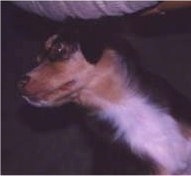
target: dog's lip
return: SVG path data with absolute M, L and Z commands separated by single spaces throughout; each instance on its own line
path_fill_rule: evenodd
M 45 97 L 50 94 L 53 93 L 58 90 L 67 91 L 71 88 L 70 87 L 76 83 L 76 80 L 72 80 L 68 81 L 57 88 L 46 92 L 44 93 L 39 92 L 32 94 L 32 93 L 30 94 L 29 92 L 25 93 L 22 93 L 22 97 L 25 99 L 27 99 L 33 102 L 38 102 L 44 99 L 43 97 Z
M 29 95 L 22 95 L 23 98 L 29 100 L 33 102 L 37 102 L 41 99 L 37 98 L 37 96 Z

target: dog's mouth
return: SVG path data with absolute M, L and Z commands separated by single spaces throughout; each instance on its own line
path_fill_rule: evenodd
M 28 103 L 34 106 L 39 107 L 49 107 L 58 106 L 64 103 L 69 101 L 74 98 L 75 92 L 76 92 L 74 88 L 76 83 L 76 81 L 74 80 L 70 80 L 60 86 L 59 87 L 52 90 L 46 91 L 38 91 L 38 93 L 32 94 L 29 93 L 24 95 L 24 93 L 22 96 Z

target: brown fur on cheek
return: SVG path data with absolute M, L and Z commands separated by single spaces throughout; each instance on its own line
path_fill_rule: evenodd
M 94 88 L 95 93 L 99 95 L 97 96 L 103 97 L 107 100 L 111 102 L 116 102 L 120 100 L 122 96 L 122 92 L 123 92 L 120 87 L 116 86 L 117 85 L 115 84 L 120 85 L 120 81 L 119 83 L 117 77 L 115 74 L 112 74 L 107 76 L 101 80 L 100 81 Z
M 121 76 L 121 71 L 119 66 L 120 64 L 116 57 L 115 53 L 111 50 L 106 50 L 104 55 L 102 57 L 98 64 L 96 65 L 95 70 L 96 73 L 92 79 L 91 84 L 90 82 L 89 87 L 96 96 L 101 97 L 108 101 L 116 103 L 125 95 L 124 88 L 123 82 L 124 82 L 122 74 Z
M 88 83 L 91 78 L 91 73 L 93 69 L 93 66 L 92 66 L 88 63 L 86 61 L 82 56 L 80 53 L 76 53 L 69 60 L 57 62 L 46 62 L 42 64 L 29 73 L 31 80 L 26 87 L 28 92 L 29 92 L 39 99 L 39 100 L 43 100 L 48 102 L 63 101 L 64 101 L 64 99 L 70 100 L 68 99 L 73 99 L 73 95 L 77 92 Z
M 48 92 L 55 89 L 56 88 L 61 84 L 62 84 L 61 80 L 58 81 L 59 76 L 60 74 L 58 70 L 54 67 L 48 63 L 43 63 L 45 64 L 42 64 L 33 70 L 27 75 L 31 77 L 31 78 L 29 83 L 27 84 L 25 88 L 29 93 L 33 94 L 37 94 L 41 92 Z
M 60 105 L 64 103 L 74 101 L 74 100 L 77 96 L 77 92 L 80 90 L 75 90 L 73 87 L 74 82 L 70 82 L 70 83 L 65 84 L 59 88 L 47 94 L 45 94 L 40 98 L 43 99 L 45 101 L 46 101 L 52 104 L 53 106 Z
M 120 66 L 120 62 L 114 53 L 110 50 L 106 50 L 105 53 L 100 60 L 95 66 L 91 76 L 89 73 L 87 75 L 89 79 L 89 81 L 87 81 L 86 87 L 83 89 L 75 100 L 78 103 L 82 105 L 87 106 L 90 108 L 95 107 L 99 109 L 102 105 L 102 103 L 117 103 L 126 95 L 125 92 L 126 89 L 124 84 L 124 80 L 125 74 L 123 76 L 121 73 Z

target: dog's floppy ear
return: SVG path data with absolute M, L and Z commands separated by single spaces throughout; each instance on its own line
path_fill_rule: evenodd
M 97 21 L 91 20 L 86 20 L 88 21 L 83 20 L 73 19 L 69 19 L 65 21 L 63 29 L 60 31 L 59 32 L 60 35 L 63 41 L 69 41 L 72 43 L 78 43 L 83 54 L 87 61 L 91 63 L 97 63 L 102 53 L 104 45 L 103 41 L 104 41 L 103 37 L 104 35 L 103 34 L 104 28 L 100 27 L 100 25 Z
M 92 36 L 95 34 L 89 34 L 91 35 L 87 35 L 82 38 L 81 37 L 80 43 L 80 47 L 83 54 L 86 59 L 89 63 L 96 64 L 99 60 L 101 57 L 104 47 L 104 43 L 102 39 L 98 35 Z

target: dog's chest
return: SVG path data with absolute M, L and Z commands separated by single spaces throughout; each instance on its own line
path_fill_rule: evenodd
M 150 104 L 147 100 L 142 97 L 134 97 L 123 101 L 117 105 L 110 105 L 104 108 L 106 109 L 101 113 L 101 118 L 108 119 L 116 127 L 116 131 L 115 138 L 121 137 L 126 143 L 130 145 L 131 149 L 136 153 L 140 155 L 147 155 L 153 159 L 156 163 L 161 165 L 167 168 L 172 172 L 178 168 L 183 170 L 186 166 L 186 162 L 190 149 L 189 149 L 191 144 L 183 137 L 181 133 L 177 123 L 165 110 Z

